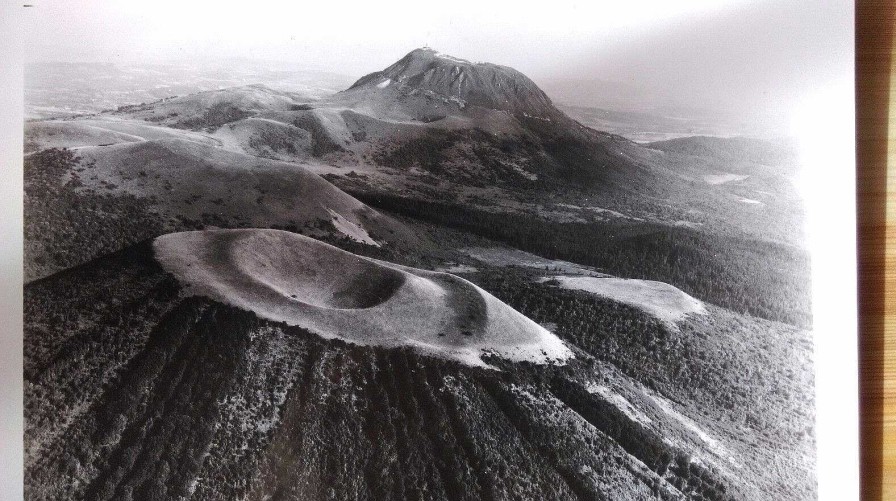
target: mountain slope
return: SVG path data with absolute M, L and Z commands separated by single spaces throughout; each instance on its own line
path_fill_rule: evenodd
M 211 226 L 224 227 L 280 227 L 322 236 L 344 237 L 372 245 L 388 243 L 413 244 L 417 240 L 400 223 L 371 209 L 300 166 L 248 156 L 188 141 L 167 139 L 121 143 L 109 146 L 84 147 L 75 151 L 48 149 L 27 157 L 25 164 L 25 258 L 26 280 L 38 278 L 163 233 Z

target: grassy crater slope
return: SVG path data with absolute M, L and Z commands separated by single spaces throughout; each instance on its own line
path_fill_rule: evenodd
M 478 366 L 485 366 L 482 355 L 499 356 L 509 360 L 539 363 L 562 362 L 573 355 L 557 337 L 469 282 L 450 274 L 417 269 L 362 257 L 310 238 L 284 231 L 249 229 L 187 232 L 165 235 L 155 240 L 154 249 L 158 260 L 195 293 L 254 312 L 261 317 L 308 329 L 326 338 L 338 338 L 358 344 L 392 347 L 409 346 L 423 353 L 447 358 Z
M 214 227 L 264 227 L 285 228 L 317 235 L 340 235 L 370 244 L 396 243 L 413 244 L 416 240 L 401 224 L 373 210 L 300 166 L 233 153 L 190 141 L 169 139 L 125 143 L 68 150 L 52 148 L 25 156 L 25 278 L 32 280 L 167 232 Z

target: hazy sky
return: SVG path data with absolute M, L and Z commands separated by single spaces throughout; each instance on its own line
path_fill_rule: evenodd
M 825 0 L 812 1 L 702 0 L 679 2 L 638 0 L 521 2 L 452 1 L 448 2 L 358 2 L 318 1 L 311 4 L 260 0 L 239 3 L 165 0 L 149 2 L 125 1 L 31 0 L 34 6 L 27 9 L 26 60 L 129 62 L 183 59 L 208 61 L 236 57 L 294 62 L 297 68 L 316 68 L 357 76 L 383 68 L 414 48 L 425 45 L 462 58 L 514 66 L 540 83 L 575 93 L 594 87 L 589 81 L 612 81 L 643 93 L 645 100 L 746 112 L 755 111 L 789 113 L 803 94 L 835 80 L 852 77 L 852 2 Z

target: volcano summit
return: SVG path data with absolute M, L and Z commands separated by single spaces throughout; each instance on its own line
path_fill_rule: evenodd
M 373 88 L 394 90 L 409 95 L 428 93 L 450 99 L 460 107 L 474 106 L 536 116 L 552 116 L 558 113 L 548 97 L 538 86 L 527 77 L 513 68 L 487 63 L 475 63 L 443 54 L 429 48 L 420 48 L 411 52 L 384 70 L 366 75 L 353 84 L 347 91 Z

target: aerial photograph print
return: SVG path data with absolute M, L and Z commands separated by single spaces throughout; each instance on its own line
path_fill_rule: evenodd
M 26 500 L 811 500 L 818 499 L 815 336 L 805 194 L 807 163 L 794 123 L 820 128 L 835 103 L 811 98 L 851 75 L 852 5 L 840 1 L 544 2 L 532 7 L 499 2 L 229 3 L 37 1 L 26 9 L 24 88 L 24 494 Z

